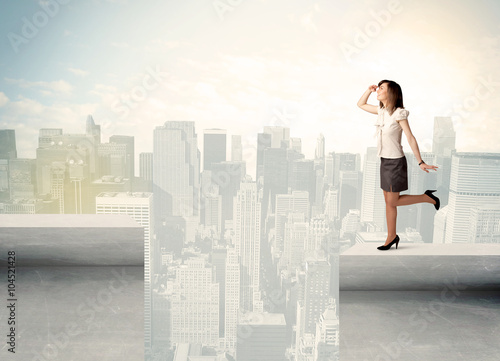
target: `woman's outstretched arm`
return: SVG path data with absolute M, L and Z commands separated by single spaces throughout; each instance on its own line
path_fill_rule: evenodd
M 357 106 L 366 111 L 374 114 L 378 114 L 378 107 L 373 105 L 367 104 L 367 101 L 372 92 L 376 92 L 377 86 L 375 85 L 370 85 L 368 88 L 361 97 L 357 104 Z
M 439 167 L 432 165 L 428 165 L 424 163 L 422 163 L 422 160 L 417 141 L 416 140 L 412 133 L 407 119 L 404 119 L 399 121 L 399 123 L 401 126 L 407 138 L 407 140 L 417 160 L 420 164 L 420 168 L 426 172 L 429 173 L 428 169 L 438 170 L 436 169 Z

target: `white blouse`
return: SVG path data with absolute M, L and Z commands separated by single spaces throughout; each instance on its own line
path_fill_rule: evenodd
M 409 114 L 408 110 L 401 108 L 397 108 L 391 116 L 388 111 L 388 110 L 379 106 L 378 109 L 378 116 L 375 125 L 377 128 L 375 136 L 378 136 L 378 155 L 379 157 L 395 159 L 403 157 L 404 153 L 401 144 L 402 128 L 399 123 L 400 120 L 407 119 Z

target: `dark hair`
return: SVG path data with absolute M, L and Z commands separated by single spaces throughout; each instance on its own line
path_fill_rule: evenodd
M 383 83 L 387 84 L 387 92 L 388 100 L 387 104 L 389 113 L 391 114 L 398 108 L 404 108 L 403 103 L 403 98 L 402 91 L 400 85 L 393 81 L 389 80 L 383 80 L 378 83 L 379 88 Z M 380 102 L 380 108 L 384 108 L 383 102 Z

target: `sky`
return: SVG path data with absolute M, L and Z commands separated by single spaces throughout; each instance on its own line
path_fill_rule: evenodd
M 18 157 L 34 158 L 39 128 L 63 128 L 65 133 L 83 133 L 89 113 L 101 127 L 103 143 L 113 134 L 135 135 L 136 153 L 152 151 L 153 129 L 170 120 L 195 120 L 199 146 L 203 150 L 203 129 L 220 128 L 242 136 L 244 157 L 248 162 L 249 174 L 254 175 L 256 136 L 267 125 L 290 126 L 292 137 L 300 137 L 305 158 L 313 158 L 317 138 L 321 132 L 325 137 L 326 151 L 364 153 L 368 147 L 377 145 L 374 137 L 376 116 L 360 109 L 355 105 L 369 85 L 388 79 L 398 82 L 403 90 L 405 108 L 409 110 L 409 123 L 422 151 L 431 151 L 434 116 L 451 116 L 457 133 L 457 151 L 500 152 L 497 134 L 500 128 L 500 4 L 497 0 L 469 1 L 394 0 L 388 1 L 221 0 L 103 1 L 49 0 L 3 1 L 0 21 L 0 129 L 16 129 Z M 404 139 L 403 150 L 412 152 Z M 373 94 L 367 102 L 377 104 Z

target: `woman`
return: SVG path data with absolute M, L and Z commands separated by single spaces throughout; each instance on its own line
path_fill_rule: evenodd
M 377 248 L 381 250 L 389 250 L 394 243 L 398 248 L 399 238 L 396 232 L 397 207 L 419 203 L 431 203 L 438 211 L 440 204 L 439 198 L 432 194 L 436 190 L 428 190 L 422 195 L 401 195 L 399 193 L 408 189 L 407 172 L 407 162 L 401 144 L 401 136 L 403 130 L 421 169 L 428 173 L 430 169 L 435 170 L 439 167 L 428 165 L 422 160 L 417 142 L 410 129 L 407 117 L 410 111 L 404 109 L 401 87 L 393 81 L 383 80 L 376 85 L 370 85 L 357 103 L 361 109 L 379 116 L 376 123 L 378 140 L 378 155 L 381 159 L 380 176 L 381 188 L 383 189 L 386 206 L 386 215 L 388 234 L 384 245 Z M 367 104 L 368 97 L 376 90 L 379 107 Z

